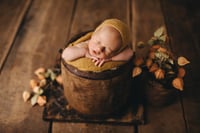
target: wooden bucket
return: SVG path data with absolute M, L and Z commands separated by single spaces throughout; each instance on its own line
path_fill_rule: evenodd
M 90 72 L 82 71 L 78 69 L 73 66 L 68 64 L 63 60 L 61 60 L 61 68 L 63 83 L 64 90 L 64 94 L 70 106 L 78 112 L 85 115 L 90 116 L 105 116 L 113 114 L 114 115 L 122 112 L 127 109 L 127 105 L 129 104 L 130 100 L 129 100 L 131 92 L 131 87 L 130 83 L 132 76 L 132 72 L 133 64 L 131 60 L 125 64 L 121 65 L 121 66 L 114 70 L 109 70 L 101 72 Z M 73 37 L 68 43 L 68 44 L 76 40 L 90 31 L 88 31 L 79 34 Z
M 157 107 L 168 105 L 174 102 L 177 96 L 176 90 L 174 88 L 170 87 L 167 86 L 162 84 L 157 81 L 153 80 L 148 80 L 146 85 L 145 92 L 146 99 L 148 103 L 154 106 L 158 106 Z
M 74 67 L 67 64 L 66 62 L 62 61 L 61 67 L 62 73 L 63 82 L 64 90 L 64 94 L 68 101 L 69 105 L 77 111 L 82 114 L 88 115 L 99 116 L 114 114 L 117 114 L 121 112 L 126 109 L 127 106 L 129 101 L 131 88 L 130 84 L 131 74 L 131 67 L 130 62 L 126 64 L 120 68 L 116 70 L 111 70 L 104 72 L 97 73 L 93 72 L 85 72 L 81 71 Z

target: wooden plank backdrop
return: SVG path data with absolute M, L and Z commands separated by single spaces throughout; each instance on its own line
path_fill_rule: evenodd
M 55 59 L 59 48 L 63 47 L 63 46 L 67 39 L 67 33 L 69 28 L 69 24 L 72 13 L 74 1 L 59 0 L 47 0 L 49 1 L 34 0 L 26 16 L 25 16 L 23 24 L 17 36 L 12 49 L 7 59 L 4 67 L 0 77 L 1 82 L 0 87 L 1 92 L 0 95 L 1 100 L 0 101 L 0 132 L 9 133 L 17 132 L 20 133 L 37 133 L 47 133 L 49 129 L 49 123 L 42 120 L 42 116 L 43 108 L 38 106 L 32 108 L 30 103 L 24 103 L 22 97 L 22 91 L 30 89 L 29 84 L 29 80 L 33 77 L 33 73 L 35 69 L 42 66 L 47 68 L 51 67 L 55 63 Z
M 1 9 L 0 14 L 1 18 L 0 21 L 0 44 L 1 42 L 0 49 L 0 73 L 2 69 L 8 54 L 10 50 L 15 39 L 16 35 L 21 23 L 24 16 L 30 4 L 30 0 L 11 0 L 9 1 L 5 0 L 1 0 L 0 9 Z
M 179 1 L 175 1 L 171 0 L 167 1 L 162 0 L 162 4 L 164 15 L 166 19 L 166 23 L 168 28 L 171 39 L 171 48 L 176 54 L 176 56 L 186 56 L 191 63 L 190 64 L 186 66 L 186 75 L 184 79 L 185 81 L 185 85 L 184 90 L 181 94 L 183 101 L 182 105 L 185 112 L 184 116 L 187 124 L 187 132 L 193 133 L 197 133 L 200 132 L 200 113 L 199 115 L 200 107 L 200 96 L 199 98 L 200 90 L 200 81 L 199 83 L 200 75 L 200 64 L 198 63 L 200 58 L 200 32 L 198 26 L 199 28 L 200 20 L 200 10 L 198 4 L 194 1 L 189 1 L 185 0 Z
M 26 132 L 31 133 L 63 133 L 67 132 L 72 133 L 91 133 L 95 132 L 106 133 L 153 133 L 157 132 L 170 133 L 200 133 L 200 117 L 199 113 L 200 109 L 200 100 L 199 96 L 200 92 L 199 71 L 200 66 L 198 62 L 200 56 L 199 37 L 200 33 L 198 28 L 200 21 L 200 11 L 197 3 L 186 0 L 129 0 L 121 1 L 123 0 L 86 0 L 48 0 L 44 1 L 38 0 L 0 0 L 0 91 L 0 132 L 5 133 L 22 133 Z M 62 123 L 56 122 L 50 123 L 42 120 L 43 107 L 36 106 L 32 107 L 30 103 L 24 103 L 22 97 L 22 92 L 29 89 L 29 80 L 34 76 L 33 71 L 39 67 L 49 68 L 53 66 L 59 49 L 64 47 L 66 42 L 77 33 L 93 29 L 106 18 L 118 18 L 128 23 L 132 33 L 132 46 L 136 51 L 136 56 L 143 56 L 145 50 L 140 50 L 134 47 L 138 41 L 142 41 L 146 42 L 153 34 L 156 29 L 162 25 L 166 26 L 168 34 L 170 38 L 170 49 L 178 56 L 182 55 L 188 58 L 192 62 L 186 68 L 185 89 L 182 93 L 178 93 L 180 97 L 174 104 L 164 107 L 155 107 L 148 105 L 145 107 L 146 117 L 146 123 L 143 125 L 123 126 L 117 125 L 92 124 L 86 123 Z

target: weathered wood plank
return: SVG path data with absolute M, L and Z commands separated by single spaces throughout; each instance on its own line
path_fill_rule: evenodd
M 139 133 L 147 133 L 145 132 L 152 133 L 160 132 L 165 133 L 184 133 L 186 132 L 184 122 L 183 116 L 182 118 L 183 113 L 180 111 L 181 107 L 180 103 L 177 102 L 177 103 L 172 104 L 172 105 L 160 108 L 156 107 L 149 106 L 146 110 L 147 115 L 146 120 L 147 118 L 147 122 L 145 125 L 139 126 Z
M 0 3 L 0 10 L 1 8 L 0 15 L 0 72 L 1 72 L 3 65 L 6 60 L 6 59 L 14 41 L 15 37 L 16 34 L 19 28 L 23 18 L 30 4 L 31 0 L 11 0 L 9 1 L 5 0 L 1 0 Z
M 144 0 L 139 1 L 135 0 L 132 0 L 132 31 L 133 45 L 134 47 L 136 43 L 140 41 L 147 42 L 152 36 L 154 31 L 161 26 L 164 25 L 164 19 L 162 13 L 161 14 L 160 4 L 159 0 L 154 0 L 150 1 Z M 137 48 L 137 53 L 140 54 L 139 51 Z
M 117 125 L 101 124 L 96 124 L 80 123 L 53 123 L 53 133 L 67 133 L 65 132 L 70 133 L 134 133 L 134 131 L 133 126 L 125 126 Z
M 165 26 L 164 18 L 162 12 L 160 5 L 160 1 L 158 0 L 154 0 L 150 1 L 146 0 L 132 0 L 132 16 L 133 14 L 132 21 L 133 40 L 134 46 L 137 42 L 142 41 L 147 42 L 152 36 L 154 31 L 161 26 Z M 178 102 L 169 106 L 163 107 L 157 108 L 159 107 L 153 107 L 149 105 L 146 108 L 146 123 L 147 124 L 138 126 L 138 132 L 141 133 L 147 133 L 145 132 L 151 133 L 160 132 L 165 133 L 174 132 L 185 132 L 185 127 L 184 120 L 182 116 L 182 109 L 180 103 L 180 101 L 176 101 Z M 136 48 L 136 56 L 143 56 L 146 51 L 145 49 L 139 50 L 141 49 Z
M 22 92 L 25 90 L 30 90 L 29 85 L 29 80 L 33 77 L 33 73 L 35 69 L 42 66 L 48 68 L 53 66 L 59 48 L 63 47 L 67 39 L 67 35 L 69 27 L 70 20 L 72 13 L 74 1 L 70 0 L 66 1 L 67 0 L 47 0 L 49 1 L 34 0 L 21 28 L 19 33 L 16 38 L 13 48 L 9 55 L 4 68 L 1 74 L 0 79 L 1 82 L 0 87 L 1 92 L 0 95 L 0 132 L 9 133 L 17 132 L 20 133 L 24 132 L 31 133 L 48 133 L 49 123 L 42 120 L 43 108 L 38 106 L 32 108 L 30 103 L 24 103 L 22 97 Z
M 172 39 L 171 44 L 172 50 L 175 51 L 176 55 L 179 56 L 183 56 L 189 59 L 191 63 L 185 67 L 187 72 L 185 78 L 184 77 L 185 85 L 185 89 L 182 94 L 183 94 L 183 105 L 185 109 L 185 116 L 188 126 L 188 132 L 195 133 L 196 133 L 200 132 L 200 117 L 199 113 L 200 109 L 200 96 L 199 98 L 200 90 L 200 83 L 199 81 L 200 77 L 199 73 L 200 73 L 199 67 L 200 68 L 199 60 L 200 56 L 199 51 L 200 53 L 200 48 L 199 46 L 200 42 L 199 38 L 200 36 L 200 32 L 198 28 L 196 27 L 199 27 L 200 19 L 200 10 L 198 4 L 194 1 L 189 1 L 185 0 L 181 1 L 178 0 L 172 1 L 173 0 L 167 1 L 162 0 L 162 4 L 164 13 L 166 17 L 166 22 L 168 26 L 168 30 L 169 30 L 171 34 L 170 35 Z
M 127 2 L 129 1 L 113 0 L 109 1 L 105 0 L 95 0 L 97 1 L 92 0 L 88 0 L 87 2 L 81 0 L 77 2 L 76 10 L 74 15 L 74 19 L 72 21 L 72 25 L 71 29 L 70 36 L 71 37 L 78 33 L 89 30 L 93 29 L 106 18 L 118 18 L 126 22 L 130 19 L 126 18 L 128 17 L 127 12 Z M 98 124 L 75 123 L 58 123 L 54 122 L 53 125 L 52 132 L 55 133 L 62 133 L 67 132 L 72 133 L 76 132 L 91 133 L 97 132 L 122 133 L 120 132 L 126 133 L 130 133 L 134 132 L 134 127 L 132 126 L 122 126 Z
M 94 28 L 104 20 L 108 18 L 117 18 L 127 23 L 129 19 L 127 15 L 127 6 L 128 0 L 122 2 L 119 0 L 114 0 L 107 2 L 109 1 L 104 0 L 100 0 L 94 1 L 90 0 L 86 2 L 80 0 L 80 1 L 77 2 L 77 5 L 75 13 L 74 18 L 71 29 L 70 37 L 71 37 L 78 33 L 85 31 L 94 29 Z M 112 3 L 112 6 L 109 4 Z

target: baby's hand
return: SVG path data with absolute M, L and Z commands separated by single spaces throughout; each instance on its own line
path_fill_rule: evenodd
M 96 59 L 98 60 L 94 59 L 92 60 L 95 64 L 95 66 L 101 67 L 104 63 L 111 60 L 112 59 Z
M 89 52 L 86 52 L 85 57 L 90 58 L 92 61 L 93 62 L 95 63 L 95 66 L 101 67 L 105 62 L 110 61 L 112 60 L 110 59 L 100 59 L 96 57 L 89 54 Z

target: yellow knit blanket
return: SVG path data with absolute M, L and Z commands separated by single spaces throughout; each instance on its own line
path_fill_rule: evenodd
M 103 66 L 99 67 L 98 67 L 93 64 L 95 63 L 90 60 L 92 59 L 87 58 L 83 57 L 85 58 L 80 58 L 73 61 L 69 61 L 66 63 L 75 67 L 80 70 L 85 71 L 100 72 L 107 70 L 115 69 L 116 68 L 126 63 L 125 61 L 112 61 L 104 63 Z M 72 46 L 77 44 L 79 43 L 87 40 L 90 39 L 93 32 L 90 32 L 88 33 L 77 40 L 73 42 L 70 44 L 68 44 Z

